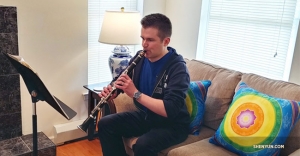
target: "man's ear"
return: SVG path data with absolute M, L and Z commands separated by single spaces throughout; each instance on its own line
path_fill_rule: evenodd
M 164 46 L 168 46 L 168 45 L 170 42 L 170 37 L 166 37 L 163 41 Z

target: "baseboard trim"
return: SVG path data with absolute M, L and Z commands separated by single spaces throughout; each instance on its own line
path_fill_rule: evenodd
M 82 138 L 87 137 L 87 134 L 79 129 L 78 128 L 77 126 L 81 124 L 84 120 L 77 120 L 79 121 L 75 121 L 63 124 L 54 125 L 54 143 L 57 145 L 61 145 L 66 143 L 64 142 L 66 142 Z

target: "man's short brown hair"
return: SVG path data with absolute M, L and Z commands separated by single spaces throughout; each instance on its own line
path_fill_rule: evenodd
M 160 38 L 162 40 L 167 37 L 171 37 L 172 31 L 172 25 L 170 19 L 164 15 L 159 13 L 154 13 L 156 14 L 151 14 L 147 15 L 141 20 L 141 24 L 143 28 L 147 28 L 152 27 L 158 29 L 158 35 Z

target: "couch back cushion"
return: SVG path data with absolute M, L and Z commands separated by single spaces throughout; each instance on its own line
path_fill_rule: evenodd
M 201 61 L 197 60 L 191 60 L 185 59 L 188 70 L 190 75 L 191 81 L 204 80 L 211 80 L 211 85 L 207 93 L 207 98 L 205 104 L 205 112 L 204 116 L 203 125 L 204 125 L 215 130 L 217 130 L 224 116 L 227 111 L 232 100 L 234 94 L 235 88 L 240 80 L 242 73 L 237 71 L 231 70 L 215 65 Z
M 114 100 L 115 105 L 116 109 L 116 112 L 119 113 L 119 112 L 132 111 L 137 110 L 137 109 L 133 103 L 133 99 L 126 94 L 124 93 L 122 93 L 118 95 Z
M 275 97 L 280 98 L 297 101 L 300 101 L 300 85 L 283 81 L 275 80 L 266 78 L 258 75 L 252 74 L 243 74 L 241 80 L 241 82 L 245 82 L 248 86 L 261 92 Z M 281 155 L 288 155 L 292 152 L 300 148 L 300 122 L 297 122 L 286 141 L 284 147 L 285 148 L 281 150 Z M 236 90 L 239 89 L 237 85 Z

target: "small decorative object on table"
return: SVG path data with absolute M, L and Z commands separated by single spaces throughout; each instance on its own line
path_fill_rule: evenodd
M 117 76 L 121 73 L 121 71 L 127 67 L 129 62 L 132 57 L 130 54 L 129 48 L 125 46 L 116 46 L 114 49 L 113 54 L 109 58 L 109 65 L 112 75 L 113 78 Z

